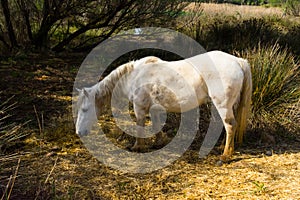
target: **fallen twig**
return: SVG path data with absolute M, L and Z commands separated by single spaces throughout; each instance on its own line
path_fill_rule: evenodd
M 11 175 L 10 177 L 4 193 L 3 194 L 1 198 L 1 200 L 3 200 L 5 197 L 5 195 L 7 200 L 10 199 L 10 198 L 14 185 L 18 172 L 20 164 L 21 158 L 20 159 L 19 157 L 17 166 L 15 170 L 14 176 Z M 10 185 L 10 189 L 8 195 L 6 196 L 6 194 L 9 188 Z

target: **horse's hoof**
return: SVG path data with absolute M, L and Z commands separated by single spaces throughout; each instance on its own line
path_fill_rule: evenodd
M 154 144 L 153 147 L 157 149 L 162 148 L 163 147 L 171 141 L 171 138 L 170 138 L 166 136 L 160 139 L 156 139 Z
M 269 151 L 266 151 L 265 155 L 268 156 L 272 156 L 273 155 L 272 151 L 268 150 Z
M 156 144 L 152 145 L 152 148 L 155 149 L 159 149 L 163 147 L 165 145 L 161 144 Z
M 221 155 L 220 157 L 220 161 L 224 162 L 225 163 L 229 162 L 230 161 L 230 157 L 232 156 L 225 155 Z
M 145 147 L 143 146 L 137 145 L 133 145 L 135 146 L 131 147 L 131 151 L 138 152 L 144 152 L 145 151 Z
M 130 148 L 131 151 L 138 152 L 140 149 L 140 147 L 138 147 L 134 146 Z
M 155 142 L 152 147 L 156 149 L 159 149 L 165 146 L 167 143 L 166 141 L 161 142 L 160 140 L 159 142 Z
M 131 148 L 132 150 L 132 145 L 128 144 L 129 145 L 126 145 L 125 149 L 131 151 L 132 151 Z
M 216 162 L 216 166 L 222 167 L 221 166 L 223 165 L 223 161 L 220 160 Z

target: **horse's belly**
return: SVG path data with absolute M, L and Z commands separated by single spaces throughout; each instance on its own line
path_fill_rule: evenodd
M 167 111 L 172 112 L 185 112 L 190 110 L 202 104 L 207 102 L 207 96 L 204 91 L 203 89 L 199 88 L 195 89 L 194 87 L 185 85 L 185 86 L 178 84 L 174 85 L 171 85 L 168 87 L 160 85 L 153 85 L 150 92 L 150 97 L 152 101 L 153 104 L 158 104 L 164 107 Z

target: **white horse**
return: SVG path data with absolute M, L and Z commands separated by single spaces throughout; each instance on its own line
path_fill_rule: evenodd
M 76 133 L 81 136 L 89 133 L 98 116 L 102 113 L 105 106 L 110 105 L 115 88 L 120 92 L 124 94 L 128 100 L 132 102 L 136 119 L 136 124 L 141 127 L 145 127 L 145 118 L 151 109 L 157 105 L 161 108 L 168 112 L 185 112 L 205 103 L 210 99 L 215 106 L 223 122 L 226 132 L 226 138 L 224 151 L 220 161 L 227 161 L 234 152 L 234 139 L 241 144 L 246 127 L 248 113 L 250 109 L 252 86 L 251 72 L 249 64 L 246 60 L 234 56 L 220 51 L 212 51 L 207 53 L 198 55 L 184 60 L 168 62 L 153 56 L 134 61 L 121 65 L 102 80 L 92 87 L 80 89 L 77 105 L 77 110 Z M 144 129 L 140 128 L 136 140 L 132 150 L 141 150 L 144 146 Z M 164 138 L 164 133 L 159 133 L 157 138 L 160 140 Z M 158 129 L 156 124 L 153 122 L 154 129 Z

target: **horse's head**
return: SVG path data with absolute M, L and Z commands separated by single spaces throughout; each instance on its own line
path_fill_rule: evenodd
M 95 106 L 95 93 L 92 88 L 83 88 L 82 90 L 78 90 L 79 94 L 77 104 L 77 113 L 76 128 L 76 132 L 79 136 L 83 136 L 88 135 L 90 131 L 93 125 L 93 124 L 97 122 L 97 114 L 98 112 L 96 107 Z

